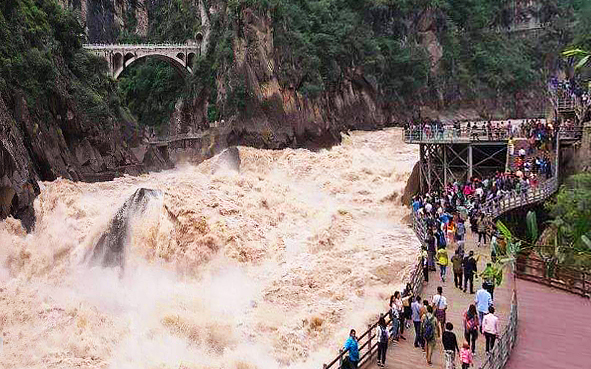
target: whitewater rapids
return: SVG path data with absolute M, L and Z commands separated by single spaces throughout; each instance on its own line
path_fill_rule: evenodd
M 3 343 L 0 353 L 0 368 L 236 368 L 240 369 L 317 368 L 332 359 L 352 328 L 363 331 L 387 305 L 387 299 L 396 289 L 401 289 L 417 257 L 418 242 L 403 220 L 409 209 L 400 205 L 400 196 L 418 155 L 417 147 L 404 144 L 400 128 L 373 132 L 352 132 L 339 146 L 317 152 L 288 149 L 276 151 L 240 147 L 241 171 L 226 170 L 212 171 L 215 158 L 196 166 L 182 165 L 174 170 L 92 184 L 58 180 L 41 184 L 41 193 L 35 202 L 37 221 L 35 230 L 27 235 L 18 222 L 10 218 L 0 223 L 0 330 Z M 119 207 L 139 188 L 155 189 L 160 195 L 150 200 L 146 212 L 132 221 L 123 269 L 92 266 L 85 259 Z

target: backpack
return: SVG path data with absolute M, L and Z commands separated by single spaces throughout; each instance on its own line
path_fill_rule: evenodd
M 387 329 L 384 327 L 380 327 L 381 331 L 380 336 L 380 342 L 388 342 L 388 338 Z
M 434 339 L 434 324 L 433 322 L 434 318 L 426 318 L 424 322 L 423 323 L 423 336 L 426 341 L 430 341 Z
M 465 233 L 465 227 L 463 223 L 459 223 L 456 229 L 457 235 L 459 236 L 463 236 Z
M 477 329 L 478 328 L 476 324 L 475 317 L 476 316 L 472 316 L 470 319 L 467 314 L 466 317 L 466 331 L 471 332 Z

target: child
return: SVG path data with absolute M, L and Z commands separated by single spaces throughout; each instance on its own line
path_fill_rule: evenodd
M 473 356 L 472 352 L 470 348 L 470 344 L 466 341 L 465 341 L 461 350 L 460 351 L 460 357 L 462 365 L 462 369 L 468 369 L 470 365 L 473 365 Z

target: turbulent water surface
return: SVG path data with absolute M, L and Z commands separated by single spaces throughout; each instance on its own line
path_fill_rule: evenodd
M 175 170 L 136 177 L 123 177 L 110 182 L 87 184 L 60 180 L 42 184 L 42 191 L 35 204 L 37 224 L 33 233 L 26 235 L 17 221 L 10 219 L 0 223 L 0 328 L 3 338 L 0 367 L 5 368 L 314 368 L 331 359 L 352 326 L 361 331 L 385 307 L 388 296 L 402 285 L 415 260 L 418 243 L 402 219 L 409 210 L 399 205 L 399 196 L 418 156 L 416 148 L 403 143 L 398 128 L 375 132 L 353 132 L 340 146 L 318 152 L 287 149 L 278 152 L 240 147 L 241 171 L 220 168 L 214 159 L 196 166 L 182 166 Z

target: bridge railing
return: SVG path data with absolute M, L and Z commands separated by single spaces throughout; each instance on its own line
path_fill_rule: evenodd
M 591 297 L 591 274 L 586 271 L 563 266 L 550 264 L 545 261 L 536 259 L 529 257 L 518 257 L 516 264 L 516 275 L 520 278 L 563 290 L 568 292 L 586 297 Z
M 494 128 L 490 130 L 485 127 L 467 129 L 467 127 L 455 128 L 448 126 L 444 126 L 443 129 L 436 129 L 420 127 L 408 127 L 404 129 L 404 143 L 462 143 L 488 141 L 507 141 L 512 136 L 515 138 L 529 138 L 520 131 L 513 133 L 503 128 Z M 583 127 L 579 125 L 570 127 L 561 127 L 559 130 L 559 139 L 580 139 L 583 131 Z
M 153 43 L 131 44 L 83 44 L 83 48 L 92 49 L 100 49 L 123 48 L 127 48 L 131 49 L 136 48 L 195 48 L 199 47 L 199 44 L 173 43 Z
M 579 125 L 578 126 L 566 127 L 561 127 L 559 130 L 559 138 L 562 140 L 575 139 L 579 139 L 582 137 L 583 131 L 583 127 Z

